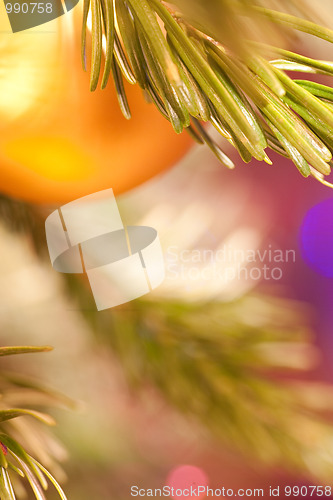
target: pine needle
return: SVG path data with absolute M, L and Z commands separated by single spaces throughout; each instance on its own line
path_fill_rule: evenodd
M 85 67 L 87 21 L 90 8 L 92 15 L 92 41 L 91 90 L 96 89 L 102 67 L 103 53 L 102 40 L 105 35 L 104 66 L 101 87 L 105 88 L 111 70 L 115 82 L 120 106 L 126 118 L 130 117 L 129 108 L 122 83 L 121 73 L 131 84 L 138 83 L 146 96 L 170 122 L 178 134 L 184 129 L 193 135 L 193 124 L 209 121 L 238 151 L 243 161 L 248 162 L 253 158 L 271 163 L 265 149 L 269 148 L 291 159 L 304 177 L 309 176 L 310 168 L 325 176 L 331 173 L 333 110 L 326 104 L 333 92 L 329 86 L 324 90 L 290 78 L 285 70 L 333 75 L 333 63 L 312 59 L 266 43 L 267 32 L 285 36 L 290 29 L 304 32 L 333 43 L 333 31 L 310 20 L 293 15 L 297 10 L 295 2 L 285 12 L 269 9 L 275 2 L 256 2 L 229 0 L 214 0 L 208 5 L 202 0 L 193 0 L 190 6 L 187 0 L 179 0 L 170 5 L 158 0 L 90 0 L 85 0 L 82 39 L 82 58 Z M 230 168 L 231 162 L 205 131 L 198 134 L 210 147 L 222 163 Z M 300 3 L 297 11 L 304 14 L 305 10 Z M 259 35 L 251 38 L 253 31 Z

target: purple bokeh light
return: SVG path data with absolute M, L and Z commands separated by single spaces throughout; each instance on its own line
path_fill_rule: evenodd
M 303 258 L 309 267 L 325 277 L 333 278 L 333 198 L 322 201 L 311 208 L 304 217 L 300 233 L 300 245 Z

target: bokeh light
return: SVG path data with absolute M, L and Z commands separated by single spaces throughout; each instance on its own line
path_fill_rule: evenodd
M 333 277 L 333 198 L 321 202 L 310 209 L 305 216 L 301 227 L 300 240 L 300 244 L 303 258 L 310 267 L 321 275 L 331 278 Z
M 189 465 L 181 465 L 171 470 L 168 476 L 165 484 L 171 488 L 173 487 L 175 493 L 186 490 L 193 490 L 198 488 L 199 486 L 206 488 L 208 485 L 208 479 L 205 473 L 202 469 L 195 466 Z M 172 497 L 180 500 L 184 500 L 191 497 L 191 495 L 182 495 L 176 494 Z M 196 498 L 202 498 L 206 496 L 204 492 L 201 494 L 196 490 Z

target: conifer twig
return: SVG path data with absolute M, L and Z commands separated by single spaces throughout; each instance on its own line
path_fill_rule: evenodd
M 253 158 L 270 163 L 269 148 L 291 159 L 304 177 L 311 176 L 320 181 L 331 172 L 333 145 L 333 93 L 331 87 L 323 87 L 319 93 L 313 81 L 293 80 L 285 71 L 294 71 L 332 75 L 333 63 L 312 59 L 253 39 L 247 25 L 255 26 L 258 31 L 279 30 L 286 34 L 291 28 L 333 43 L 333 31 L 309 20 L 285 12 L 268 9 L 270 2 L 255 2 L 231 0 L 214 0 L 208 4 L 200 0 L 191 2 L 194 11 L 203 12 L 203 19 L 189 18 L 186 0 L 179 0 L 171 4 L 158 0 L 94 0 L 91 5 L 93 23 L 92 28 L 91 89 L 95 89 L 102 69 L 103 45 L 100 41 L 104 36 L 106 49 L 102 86 L 104 88 L 111 69 L 111 60 L 114 54 L 119 66 L 119 72 L 113 72 L 121 106 L 126 117 L 130 117 L 124 87 L 119 86 L 121 74 L 133 84 L 137 83 L 179 134 L 185 129 L 193 136 L 208 144 L 222 163 L 230 167 L 233 163 L 202 127 L 203 122 L 210 122 L 237 150 L 243 161 L 248 162 Z M 88 15 L 85 3 L 82 53 L 85 54 L 86 23 Z
M 65 494 L 57 481 L 51 473 L 32 456 L 33 455 L 43 461 L 47 460 L 49 468 L 54 470 L 56 475 L 65 476 L 58 464 L 59 450 L 63 450 L 58 443 L 54 450 L 50 449 L 50 444 L 54 441 L 38 424 L 40 422 L 49 426 L 55 425 L 53 418 L 49 415 L 33 408 L 34 402 L 38 400 L 37 409 L 41 406 L 60 405 L 73 406 L 73 402 L 33 381 L 0 369 L 0 392 L 1 396 L 0 409 L 0 498 L 4 500 L 16 500 L 16 489 L 26 488 L 29 484 L 37 500 L 46 500 L 45 492 L 48 488 L 47 478 L 52 483 L 61 499 L 66 500 Z M 45 352 L 50 350 L 50 346 L 7 346 L 0 348 L 0 356 L 8 356 L 21 354 Z M 36 423 L 30 420 L 23 423 L 19 420 L 32 416 Z M 20 400 L 25 404 L 29 400 L 29 408 L 21 407 Z M 12 407 L 14 401 L 19 407 Z

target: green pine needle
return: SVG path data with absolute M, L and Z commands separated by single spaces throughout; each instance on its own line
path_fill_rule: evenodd
M 223 164 L 232 169 L 233 163 L 202 127 L 202 122 L 209 122 L 220 132 L 221 136 L 235 147 L 244 161 L 249 162 L 252 158 L 271 163 L 266 150 L 271 149 L 291 159 L 304 177 L 312 176 L 324 184 L 331 185 L 323 178 L 331 173 L 333 145 L 333 90 L 310 81 L 292 80 L 285 71 L 294 71 L 333 75 L 333 63 L 309 58 L 265 43 L 265 33 L 271 31 L 285 37 L 290 29 L 307 33 L 333 43 L 333 31 L 311 21 L 291 14 L 296 8 L 293 1 L 289 6 L 290 12 L 280 12 L 267 8 L 271 2 L 224 0 L 213 0 L 207 7 L 202 0 L 193 0 L 189 8 L 188 0 L 178 0 L 173 8 L 160 0 L 92 0 L 91 4 L 86 0 L 84 10 L 82 44 L 83 66 L 86 67 L 86 27 L 89 8 L 92 15 L 92 46 L 90 70 L 92 91 L 96 88 L 101 74 L 101 87 L 105 87 L 111 73 L 114 79 L 121 109 L 126 118 L 131 118 L 122 77 L 141 86 L 148 101 L 153 102 L 165 118 L 169 120 L 177 133 L 187 130 L 198 142 L 206 143 Z M 254 26 L 264 40 L 250 38 Z M 103 36 L 107 52 L 103 54 Z
M 42 405 L 49 406 L 50 402 L 55 406 L 64 405 L 73 406 L 72 402 L 52 391 L 40 386 L 36 383 L 0 370 L 0 392 L 1 396 L 0 413 L 0 499 L 5 500 L 15 500 L 17 486 L 25 487 L 29 484 L 37 500 L 46 500 L 45 492 L 48 488 L 47 478 L 52 483 L 61 499 L 66 500 L 66 496 L 53 475 L 31 456 L 29 448 L 33 454 L 41 455 L 43 462 L 46 456 L 50 466 L 59 472 L 59 467 L 57 463 L 57 459 L 48 448 L 49 436 L 45 434 L 43 428 L 35 425 L 30 425 L 32 416 L 38 423 L 54 426 L 55 422 L 51 416 L 31 408 L 12 408 L 10 402 L 14 394 L 18 401 L 20 392 L 25 403 L 30 396 L 32 407 L 38 395 L 38 407 Z M 0 347 L 0 356 L 6 356 L 16 354 L 35 353 L 52 350 L 49 346 L 12 346 L 8 347 Z M 28 418 L 24 429 L 16 425 L 16 419 Z

